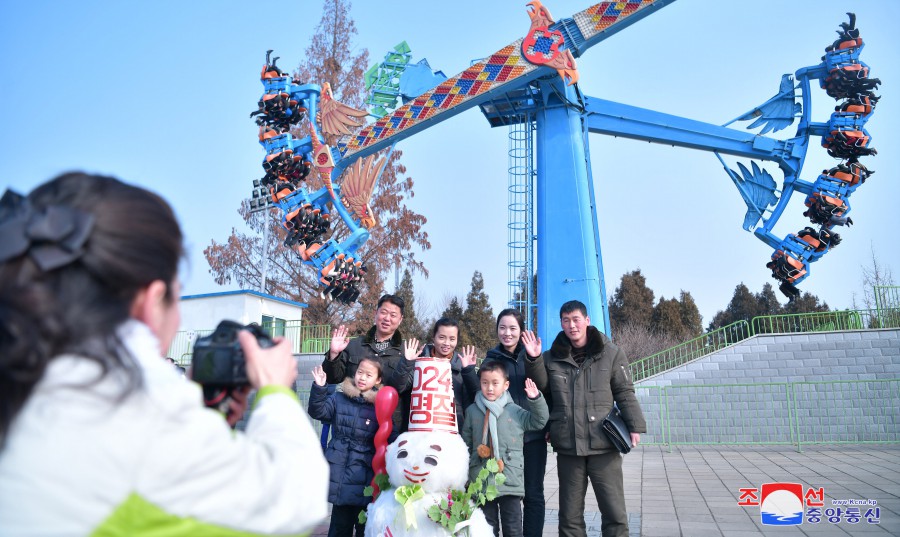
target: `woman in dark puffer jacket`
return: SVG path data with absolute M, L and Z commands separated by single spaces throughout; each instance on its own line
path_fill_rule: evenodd
M 379 362 L 369 359 L 362 359 L 353 378 L 346 378 L 337 392 L 329 395 L 325 383 L 326 375 L 320 365 L 313 369 L 314 382 L 311 389 L 308 412 L 311 417 L 331 424 L 331 439 L 324 453 L 330 467 L 329 502 L 333 504 L 328 537 L 352 537 L 355 528 L 356 537 L 363 537 L 364 525 L 358 524 L 358 514 L 371 499 L 362 493 L 374 476 L 372 461 L 375 451 L 373 440 L 378 427 L 374 405 L 377 389 L 381 386 L 382 370 Z
M 516 309 L 504 309 L 497 317 L 497 331 L 499 344 L 488 352 L 482 365 L 494 361 L 502 363 L 506 368 L 510 384 L 508 392 L 516 404 L 524 408 L 528 408 L 528 399 L 525 393 L 525 369 L 526 353 L 536 357 L 541 355 L 541 342 L 532 332 L 525 330 L 523 315 Z M 547 444 L 544 430 L 526 432 L 524 439 L 524 483 L 525 493 L 523 506 L 524 537 L 540 537 L 544 526 L 545 504 L 543 483 L 547 459 Z

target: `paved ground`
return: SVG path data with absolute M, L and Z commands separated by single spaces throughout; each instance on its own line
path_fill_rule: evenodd
M 809 446 L 799 453 L 791 446 L 763 447 L 728 447 L 706 446 L 666 448 L 657 446 L 641 447 L 626 456 L 624 464 L 627 509 L 629 513 L 630 534 L 634 537 L 691 537 L 698 536 L 747 537 L 763 535 L 791 536 L 900 535 L 900 446 Z M 777 527 L 762 525 L 759 507 L 738 506 L 742 488 L 758 488 L 768 482 L 801 483 L 804 488 L 824 489 L 823 515 L 819 523 L 810 523 L 805 516 L 802 525 Z M 875 500 L 880 511 L 880 524 L 869 524 L 864 517 L 854 524 L 843 518 L 837 523 L 829 523 L 825 510 L 839 507 L 846 515 L 846 506 L 833 505 L 832 500 Z M 547 516 L 543 535 L 557 536 L 558 488 L 555 457 L 550 454 L 545 485 Z M 589 536 L 600 536 L 600 514 L 591 510 L 585 514 Z M 327 521 L 312 534 L 318 536 L 327 535 Z M 595 509 L 596 503 L 589 487 L 586 505 Z M 860 506 L 861 515 L 872 506 Z

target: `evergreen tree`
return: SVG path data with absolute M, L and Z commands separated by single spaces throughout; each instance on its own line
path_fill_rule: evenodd
M 777 298 L 774 289 L 769 282 L 765 283 L 761 292 L 755 295 L 758 303 L 757 315 L 777 315 L 782 313 L 782 307 Z
M 639 268 L 622 276 L 621 283 L 616 289 L 609 305 L 610 322 L 613 328 L 630 324 L 647 327 L 651 326 L 654 306 L 654 292 L 647 287 L 645 278 Z
M 657 305 L 654 307 L 651 319 L 651 329 L 674 337 L 678 339 L 684 339 L 688 332 L 683 322 L 681 310 L 681 306 L 678 300 L 674 299 L 667 300 L 662 296 Z
M 403 320 L 400 325 L 399 329 L 404 338 L 415 338 L 423 342 L 427 335 L 426 329 L 419 320 L 415 302 L 415 297 L 412 276 L 409 270 L 405 269 L 400 284 L 394 294 L 402 298 L 405 303 Z
M 453 297 L 450 303 L 444 311 L 442 312 L 441 317 L 444 317 L 454 319 L 460 321 L 464 314 L 463 308 L 461 306 L 457 297 Z
M 772 287 L 769 283 L 764 284 L 761 292 L 754 294 L 742 283 L 735 288 L 734 295 L 725 310 L 717 312 L 709 326 L 708 330 L 713 330 L 741 320 L 752 322 L 753 317 L 784 314 L 821 312 L 829 311 L 828 303 L 821 303 L 818 297 L 807 292 L 783 307 L 779 303 Z M 765 330 L 765 327 L 758 327 L 759 330 Z
M 332 324 L 342 322 L 354 333 L 368 326 L 378 298 L 383 294 L 385 276 L 392 267 L 400 263 L 427 276 L 427 268 L 414 255 L 414 249 L 428 250 L 431 246 L 424 228 L 426 218 L 406 207 L 406 201 L 413 196 L 413 178 L 404 175 L 406 171 L 400 160 L 402 151 L 393 151 L 369 202 L 378 222 L 366 244 L 356 252 L 354 257 L 368 268 L 357 304 L 349 305 L 327 301 L 319 296 L 322 289 L 317 272 L 301 261 L 293 250 L 283 245 L 284 233 L 280 216 L 273 211 L 251 214 L 248 199 L 242 202 L 239 212 L 252 232 L 247 234 L 234 228 L 223 242 L 212 241 L 204 251 L 213 279 L 220 285 L 234 283 L 243 288 L 260 289 L 263 285 L 263 267 L 268 260 L 264 291 L 273 295 L 307 303 L 308 307 L 303 313 L 304 324 Z M 368 51 L 355 45 L 353 41 L 358 32 L 350 13 L 350 0 L 325 0 L 322 5 L 321 16 L 307 47 L 306 57 L 294 74 L 304 83 L 330 83 L 335 99 L 354 107 L 364 108 L 365 93 L 364 76 L 368 63 Z M 350 232 L 344 225 L 333 225 L 330 237 L 340 241 Z M 307 179 L 307 188 L 312 191 L 324 185 L 317 173 L 312 173 Z M 327 135 L 327 142 L 333 147 L 337 136 Z M 304 126 L 294 132 L 302 137 L 307 134 Z M 262 241 L 268 227 L 269 244 Z
M 743 282 L 736 286 L 736 287 L 733 295 L 726 309 L 717 313 L 709 326 L 709 330 L 713 330 L 730 324 L 737 321 L 742 320 L 750 321 L 757 314 L 759 307 L 756 296 L 751 292 Z
M 682 322 L 686 330 L 686 337 L 691 338 L 698 336 L 703 333 L 702 317 L 696 304 L 690 292 L 687 292 L 682 290 L 680 294 L 679 303 L 681 314 Z
M 479 356 L 483 356 L 486 351 L 496 345 L 496 336 L 493 311 L 490 305 L 488 296 L 484 291 L 484 284 L 482 275 L 479 271 L 475 271 L 472 278 L 471 287 L 466 299 L 466 307 L 460 324 L 465 327 L 470 344 L 476 347 Z
M 807 292 L 803 292 L 801 296 L 790 302 L 784 307 L 784 313 L 793 314 L 802 313 L 825 312 L 831 311 L 827 303 L 821 303 L 818 297 Z
M 460 323 L 458 340 L 457 345 L 458 349 L 463 346 L 471 344 L 471 340 L 467 328 L 461 323 L 464 316 L 464 312 L 457 297 L 453 297 L 446 309 L 441 313 L 440 317 L 443 317 L 453 319 Z

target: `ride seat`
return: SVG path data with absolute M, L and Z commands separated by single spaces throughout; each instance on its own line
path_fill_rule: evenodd
M 813 250 L 817 251 L 821 251 L 825 249 L 825 245 L 812 233 L 805 233 L 801 232 L 799 235 L 799 239 L 808 244 Z
M 788 276 L 787 281 L 792 284 L 806 274 L 806 270 L 804 266 L 803 262 L 789 255 L 783 256 L 781 266 L 786 268 L 785 272 Z
M 862 47 L 863 45 L 863 41 L 861 37 L 853 39 L 846 40 L 839 43 L 835 49 L 837 50 L 841 50 L 853 48 Z

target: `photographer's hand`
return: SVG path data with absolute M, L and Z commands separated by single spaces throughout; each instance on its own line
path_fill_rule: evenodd
M 297 373 L 297 365 L 292 353 L 290 342 L 285 339 L 276 339 L 276 346 L 264 349 L 260 348 L 254 336 L 246 330 L 238 332 L 238 339 L 245 355 L 247 370 L 247 375 L 251 385 L 256 389 L 270 385 L 278 385 L 293 388 Z
M 231 390 L 228 400 L 228 410 L 226 413 L 226 422 L 233 428 L 240 421 L 247 407 L 247 402 L 250 391 L 250 386 L 244 386 Z

